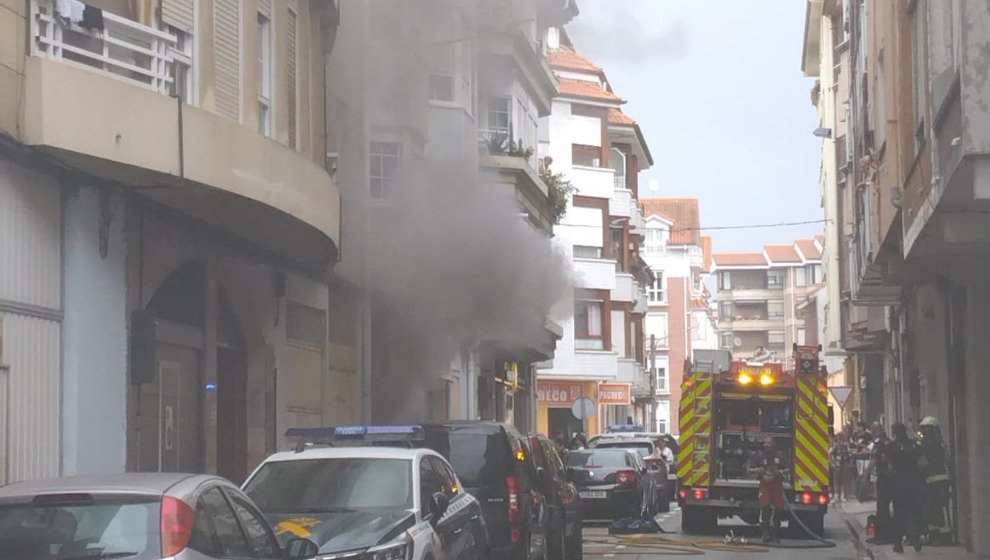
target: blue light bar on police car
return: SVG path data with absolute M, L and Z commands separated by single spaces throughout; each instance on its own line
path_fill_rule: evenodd
M 299 444 L 319 444 L 330 445 L 372 443 L 408 443 L 414 441 L 420 441 L 425 439 L 425 432 L 422 426 L 408 425 L 388 426 L 343 425 L 334 427 L 290 428 L 285 432 L 286 437 L 295 438 Z
M 641 425 L 633 424 L 615 424 L 607 427 L 607 432 L 645 432 L 645 427 Z

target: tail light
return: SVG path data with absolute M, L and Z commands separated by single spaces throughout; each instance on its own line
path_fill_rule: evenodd
M 802 503 L 807 504 L 811 504 L 812 502 L 813 496 L 811 492 L 804 492 L 801 497 Z
M 688 490 L 687 488 L 683 488 L 680 490 L 680 494 L 681 498 L 686 499 L 688 495 Z
M 519 523 L 521 519 L 521 512 L 518 493 L 519 490 L 517 478 L 513 475 L 509 475 L 506 479 L 507 490 L 508 494 L 508 517 L 510 522 L 514 524 Z
M 185 549 L 190 539 L 193 527 L 193 523 L 195 514 L 193 509 L 183 501 L 172 497 L 164 497 L 162 502 L 160 527 L 161 535 L 161 547 L 163 556 L 168 557 L 176 555 Z
M 623 470 L 617 472 L 616 479 L 618 484 L 627 484 L 635 482 L 636 478 L 636 472 L 631 470 Z
M 819 495 L 818 500 L 820 504 L 821 505 L 826 505 L 829 503 L 829 499 L 827 493 L 823 493 Z
M 693 494 L 694 498 L 699 500 L 707 497 L 707 490 L 703 488 L 696 488 L 693 490 Z

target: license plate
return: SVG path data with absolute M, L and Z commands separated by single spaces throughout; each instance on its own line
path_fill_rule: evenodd
M 578 493 L 582 499 L 607 499 L 607 491 L 582 491 Z

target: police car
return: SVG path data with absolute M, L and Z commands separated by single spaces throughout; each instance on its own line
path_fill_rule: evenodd
M 430 449 L 391 447 L 423 436 L 420 427 L 344 426 L 345 427 L 289 430 L 288 436 L 301 436 L 297 451 L 277 453 L 266 459 L 248 478 L 242 487 L 275 528 L 280 539 L 299 537 L 311 540 L 319 546 L 318 558 L 322 560 L 472 560 L 488 558 L 489 544 L 480 504 L 475 498 L 463 491 L 453 470 L 442 456 Z

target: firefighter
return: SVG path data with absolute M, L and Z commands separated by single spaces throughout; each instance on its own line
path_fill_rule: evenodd
M 919 500 L 918 490 L 923 487 L 924 480 L 921 467 L 923 463 L 919 447 L 908 438 L 906 425 L 897 422 L 891 427 L 894 438 L 885 447 L 882 458 L 888 465 L 890 477 L 890 490 L 894 513 L 892 539 L 894 553 L 903 553 L 903 541 L 905 537 L 908 543 L 913 545 L 917 553 L 922 550 L 921 537 L 921 530 L 924 508 L 924 497 Z
M 875 535 L 866 541 L 872 544 L 887 544 L 892 538 L 892 521 L 890 512 L 892 503 L 891 486 L 891 477 L 889 469 L 889 463 L 885 458 L 885 453 L 890 442 L 885 433 L 883 426 L 878 422 L 874 422 L 870 428 L 870 432 L 873 438 L 869 448 L 870 460 L 864 473 L 862 485 L 866 485 L 870 480 L 875 480 L 876 486 L 876 502 Z
M 926 486 L 927 508 L 925 523 L 925 533 L 930 544 L 937 545 L 950 544 L 952 540 L 949 510 L 950 482 L 947 465 L 947 452 L 941 436 L 938 420 L 929 415 L 921 421 L 919 428 L 921 436 L 920 448 L 923 462 Z
M 789 470 L 783 453 L 778 450 L 773 437 L 767 437 L 764 443 L 764 449 L 757 456 L 749 469 L 750 473 L 758 475 L 759 479 L 759 491 L 760 523 L 764 542 L 779 542 L 779 538 L 781 518 L 786 506 L 784 491 L 784 477 Z

